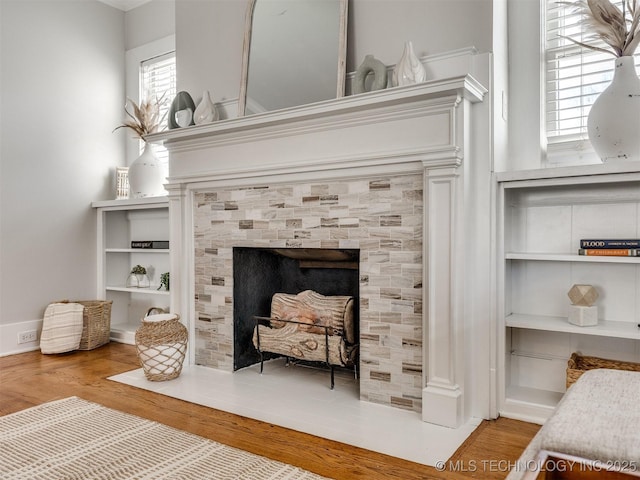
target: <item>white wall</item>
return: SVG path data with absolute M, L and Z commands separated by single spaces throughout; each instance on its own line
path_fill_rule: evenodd
M 151 1 L 129 11 L 125 15 L 125 49 L 128 50 L 141 46 L 162 38 L 175 34 L 175 0 L 151 0 Z
M 412 40 L 417 56 L 431 55 L 467 47 L 474 46 L 482 53 L 491 51 L 492 35 L 492 0 L 349 0 L 348 48 L 347 71 L 354 71 L 367 54 L 372 54 L 386 64 L 394 64 L 401 58 L 405 40 Z M 200 97 L 203 90 L 210 90 L 214 102 L 237 98 L 239 93 L 244 29 L 247 0 L 179 0 L 176 4 L 176 37 L 178 80 L 178 89 L 188 91 L 195 99 Z
M 124 13 L 94 0 L 22 1 L 1 0 L 0 7 L 1 26 L 0 87 L 2 122 L 0 129 L 0 322 L 2 336 L 1 353 L 11 350 L 15 340 L 13 324 L 23 321 L 27 327 L 41 319 L 47 303 L 60 299 L 90 299 L 96 296 L 96 258 L 95 213 L 90 206 L 92 200 L 113 198 L 113 168 L 123 161 L 123 140 L 111 131 L 121 121 L 124 92 Z

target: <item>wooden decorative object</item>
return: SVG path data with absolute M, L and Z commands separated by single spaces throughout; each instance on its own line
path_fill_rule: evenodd
M 129 196 L 129 192 L 128 167 L 116 167 L 116 199 L 127 199 Z
M 592 306 L 598 298 L 598 293 L 596 289 L 591 285 L 578 284 L 574 284 L 569 291 L 568 295 L 573 305 L 580 306 Z

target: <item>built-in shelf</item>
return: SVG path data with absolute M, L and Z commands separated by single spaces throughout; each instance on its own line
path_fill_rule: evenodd
M 168 249 L 149 249 L 133 248 L 135 249 L 129 248 L 106 248 L 104 253 L 140 253 L 144 254 L 161 253 L 168 253 L 171 251 Z
M 636 162 L 612 162 L 607 164 L 502 173 L 495 175 L 498 182 L 498 311 L 500 412 L 503 416 L 541 423 L 549 416 L 566 391 L 566 365 L 572 353 L 578 351 L 583 355 L 639 362 L 637 342 L 640 336 L 637 320 L 640 316 L 640 258 L 621 256 L 585 256 L 577 253 L 582 238 L 635 238 L 640 224 L 637 213 L 640 206 L 640 164 Z M 569 306 L 568 292 L 573 284 L 592 284 L 600 294 L 596 303 L 600 319 L 597 325 L 584 327 L 571 324 L 566 316 Z
M 148 295 L 163 295 L 168 296 L 169 292 L 165 290 L 157 290 L 158 285 L 152 285 L 148 288 L 133 288 L 121 286 L 106 286 L 105 289 L 109 291 L 117 291 Z
M 562 262 L 581 262 L 604 263 L 615 263 L 640 264 L 640 257 L 612 256 L 604 256 L 569 254 L 530 253 L 509 252 L 504 255 L 507 260 L 545 261 Z
M 636 323 L 632 322 L 610 321 L 605 321 L 601 320 L 597 325 L 584 327 L 577 326 L 569 323 L 566 317 L 543 316 L 524 314 L 512 314 L 506 317 L 505 323 L 507 327 L 569 333 L 585 335 L 593 335 L 618 338 L 636 339 L 640 340 L 640 329 Z
M 142 318 L 150 308 L 170 308 L 170 292 L 165 289 L 158 290 L 161 275 L 170 270 L 170 249 L 154 249 L 130 248 L 131 241 L 162 240 L 169 240 L 169 208 L 168 197 L 163 197 L 98 201 L 91 203 L 97 213 L 98 289 L 97 294 L 98 298 L 112 300 L 111 321 L 111 339 L 119 342 L 134 343 L 134 334 Z M 133 266 L 140 264 L 147 269 L 151 285 L 147 288 L 126 287 L 125 282 Z
M 168 205 L 168 196 L 157 196 L 155 197 L 150 197 L 126 199 L 94 201 L 91 205 L 94 208 L 119 209 L 128 209 L 132 207 L 151 207 L 155 205 Z
M 511 402 L 517 402 L 536 405 L 553 409 L 561 399 L 564 394 L 563 392 L 558 392 L 532 388 L 519 386 L 510 386 L 507 390 L 507 396 Z

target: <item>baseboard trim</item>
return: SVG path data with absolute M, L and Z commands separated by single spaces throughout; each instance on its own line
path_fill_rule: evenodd
M 39 319 L 9 324 L 0 325 L 0 357 L 12 355 L 32 351 L 39 350 L 40 346 L 40 337 L 43 320 Z M 37 340 L 25 343 L 18 343 L 18 336 L 20 332 L 37 330 Z

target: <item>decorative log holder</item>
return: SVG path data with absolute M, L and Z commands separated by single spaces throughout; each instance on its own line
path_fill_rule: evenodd
M 297 295 L 275 294 L 272 302 L 271 317 L 253 316 L 255 323 L 253 342 L 260 356 L 260 374 L 264 368 L 264 352 L 273 353 L 285 356 L 287 363 L 292 359 L 307 362 L 317 362 L 326 365 L 330 370 L 331 377 L 330 384 L 332 390 L 335 385 L 335 366 L 354 368 L 354 373 L 357 379 L 357 358 L 358 345 L 354 342 L 353 327 L 352 297 L 326 297 L 311 291 L 305 291 Z M 324 313 L 322 320 L 316 313 L 314 306 L 321 306 Z M 294 318 L 282 318 L 288 314 Z

